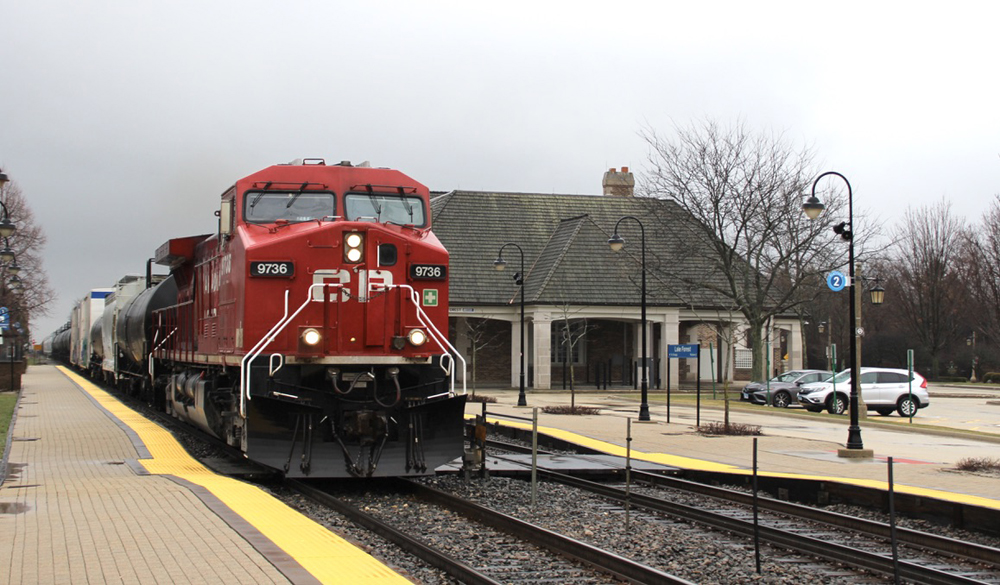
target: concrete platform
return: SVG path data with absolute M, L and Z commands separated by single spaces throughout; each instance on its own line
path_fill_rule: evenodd
M 834 481 L 887 490 L 887 458 L 893 456 L 895 489 L 899 492 L 1000 509 L 1000 477 L 958 472 L 954 465 L 964 457 L 997 457 L 999 434 L 981 433 L 979 439 L 971 438 L 959 427 L 953 434 L 937 420 L 932 429 L 920 425 L 923 414 L 932 414 L 932 407 L 921 411 L 911 427 L 905 419 L 874 417 L 861 423 L 865 449 L 872 449 L 874 457 L 859 459 L 837 457 L 847 438 L 848 416 L 813 415 L 792 409 L 761 407 L 731 410 L 730 422 L 760 425 L 764 434 L 758 437 L 758 464 L 761 475 L 788 476 Z M 528 392 L 528 407 L 517 407 L 517 390 L 480 390 L 499 401 L 487 405 L 490 421 L 530 430 L 531 407 L 539 407 L 539 431 L 619 457 L 625 454 L 627 418 L 632 418 L 632 458 L 678 468 L 741 474 L 751 474 L 753 455 L 753 436 L 706 436 L 695 432 L 696 418 L 703 424 L 723 420 L 723 410 L 704 405 L 699 416 L 692 405 L 671 404 L 671 423 L 667 423 L 663 393 L 650 394 L 651 422 L 636 422 L 639 404 L 635 393 L 577 392 L 575 405 L 599 408 L 601 414 L 580 416 L 545 414 L 540 407 L 569 405 L 569 392 Z M 481 414 L 481 403 L 469 403 L 466 416 Z M 982 404 L 970 402 L 969 410 L 982 410 Z
M 141 417 L 83 379 L 48 365 L 28 368 L 14 424 L 6 478 L 0 489 L 0 583 L 288 583 L 400 583 L 408 581 L 353 545 L 281 503 L 259 488 L 215 473 L 190 458 L 165 430 Z
M 539 469 L 581 477 L 602 477 L 614 475 L 616 471 L 625 468 L 627 458 L 610 455 L 567 456 L 563 455 L 537 455 L 536 464 Z M 491 473 L 506 476 L 531 476 L 532 456 L 528 454 L 504 454 L 501 458 L 487 454 L 487 468 Z M 674 474 L 678 468 L 640 460 L 631 460 L 631 467 L 636 470 L 665 475 Z M 450 464 L 436 468 L 438 473 L 463 473 L 462 462 L 457 460 Z

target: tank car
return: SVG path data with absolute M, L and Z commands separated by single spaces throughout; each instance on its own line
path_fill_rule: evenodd
M 242 449 L 248 457 L 294 477 L 369 477 L 425 474 L 462 454 L 465 389 L 455 387 L 455 368 L 465 364 L 448 339 L 448 254 L 431 229 L 428 188 L 398 171 L 344 163 L 329 165 L 317 158 L 269 167 L 242 179 L 222 194 L 217 233 L 171 239 L 155 251 L 154 262 L 170 269 L 169 278 L 135 296 L 119 313 L 114 336 L 129 364 L 143 364 L 140 387 L 168 412 Z

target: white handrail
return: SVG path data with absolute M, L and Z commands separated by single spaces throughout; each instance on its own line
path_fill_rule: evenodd
M 283 367 L 284 363 L 284 355 L 280 353 L 273 353 L 269 358 L 269 376 L 272 377 Z M 276 357 L 278 363 L 277 367 L 274 366 L 275 359 Z
M 406 289 L 410 291 L 410 299 L 416 310 L 417 316 L 422 325 L 432 332 L 432 337 L 446 355 L 451 359 L 457 358 L 461 362 L 462 372 L 462 395 L 466 394 L 467 365 L 465 360 L 458 351 L 438 329 L 423 310 L 420 304 L 417 293 L 412 286 L 404 284 L 398 285 L 387 285 L 387 288 L 397 287 Z M 455 378 L 453 374 L 451 377 L 451 393 L 455 396 Z M 444 360 L 442 357 L 442 367 L 446 373 L 450 370 L 444 367 Z
M 288 315 L 288 304 L 289 290 L 285 290 L 285 308 L 283 317 L 272 328 L 241 361 L 241 382 L 245 390 L 241 394 L 241 416 L 246 416 L 245 401 L 251 400 L 250 389 L 250 381 L 251 377 L 247 366 L 250 362 L 261 354 L 264 350 L 305 307 L 314 300 L 312 296 L 314 288 L 340 288 L 344 285 L 337 283 L 313 283 L 307 291 L 306 300 L 293 314 Z
M 153 354 L 161 347 L 179 330 L 175 327 L 163 340 L 150 351 L 148 358 L 149 363 L 148 366 L 148 371 L 151 383 L 155 382 Z M 153 343 L 156 343 L 156 337 L 159 333 L 158 330 L 154 336 Z
M 282 317 L 262 339 L 247 353 L 241 361 L 240 376 L 240 385 L 245 391 L 241 392 L 240 411 L 241 416 L 245 418 L 246 414 L 246 407 L 245 402 L 250 400 L 248 384 L 249 377 L 246 373 L 246 365 L 248 359 L 288 316 L 288 304 L 290 291 L 286 288 L 284 303 L 284 313 Z
M 289 315 L 289 291 L 285 290 L 285 307 L 283 316 L 271 329 L 241 360 L 240 382 L 243 389 L 241 393 L 240 410 L 241 416 L 246 417 L 246 402 L 251 400 L 250 387 L 250 376 L 248 364 L 262 353 L 266 348 L 310 302 L 314 302 L 313 293 L 314 288 L 344 288 L 342 283 L 313 283 L 308 289 L 306 299 L 295 312 Z M 454 365 L 456 357 L 461 363 L 462 371 L 462 395 L 467 394 L 466 379 L 467 366 L 465 360 L 458 351 L 439 330 L 420 305 L 417 293 L 411 285 L 376 285 L 371 288 L 399 288 L 408 290 L 419 321 L 431 334 L 432 338 L 444 353 L 441 362 L 442 369 L 451 377 L 451 394 L 456 395 L 455 386 Z M 446 365 L 445 357 L 449 360 Z

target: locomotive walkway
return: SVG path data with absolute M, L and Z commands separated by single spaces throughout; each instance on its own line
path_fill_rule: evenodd
M 0 583 L 295 583 L 390 583 L 407 581 L 359 549 L 249 484 L 216 475 L 188 456 L 166 431 L 131 411 L 109 395 L 75 375 L 50 366 L 32 366 L 26 375 L 14 425 L 6 479 L 0 487 Z

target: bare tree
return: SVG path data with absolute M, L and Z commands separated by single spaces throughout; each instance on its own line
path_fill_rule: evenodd
M 562 319 L 558 321 L 557 329 L 559 333 L 558 343 L 563 353 L 563 368 L 568 370 L 571 395 L 571 408 L 575 408 L 575 369 L 573 363 L 574 350 L 579 343 L 586 340 L 587 334 L 597 328 L 589 324 L 586 318 L 574 318 L 574 314 L 578 313 L 580 309 L 573 311 L 570 303 L 566 302 L 560 308 L 562 315 Z
M 963 253 L 963 261 L 959 263 L 963 276 L 962 281 L 967 285 L 972 305 L 969 313 L 975 315 L 974 327 L 986 340 L 990 340 L 995 344 L 1000 338 L 1000 195 L 996 195 L 990 206 L 984 214 L 978 228 L 967 232 L 964 240 Z
M 725 300 L 715 304 L 733 307 L 747 320 L 753 357 L 752 378 L 765 380 L 763 330 L 772 318 L 792 312 L 818 294 L 826 272 L 846 262 L 846 247 L 832 243 L 830 227 L 845 208 L 846 199 L 839 191 L 825 196 L 828 212 L 813 222 L 804 217 L 801 205 L 814 176 L 813 155 L 809 149 L 796 150 L 782 135 L 751 132 L 743 121 L 727 126 L 708 120 L 685 128 L 677 127 L 673 138 L 665 138 L 648 128 L 641 133 L 651 148 L 649 156 L 650 169 L 641 188 L 646 196 L 671 199 L 696 220 L 688 223 L 689 237 L 703 243 L 689 248 L 702 264 L 713 267 L 709 273 L 685 273 L 680 262 L 663 263 L 666 278 L 709 291 Z
M 731 309 L 717 309 L 713 315 L 705 314 L 706 319 L 702 324 L 710 329 L 715 338 L 716 343 L 721 350 L 721 361 L 720 366 L 722 373 L 722 378 L 724 409 L 724 417 L 723 424 L 725 432 L 729 432 L 730 424 L 730 398 L 729 393 L 731 381 L 728 373 L 732 362 L 738 330 L 735 326 L 737 312 Z
M 931 375 L 936 378 L 940 373 L 940 353 L 948 346 L 964 336 L 960 315 L 966 293 L 959 271 L 962 244 L 965 239 L 965 226 L 963 220 L 952 215 L 949 202 L 942 200 L 940 204 L 907 210 L 903 219 L 893 230 L 893 248 L 891 262 L 885 263 L 885 269 L 890 271 L 889 283 L 893 288 L 894 303 L 898 303 L 904 325 L 931 358 Z
M 492 320 L 485 318 L 464 318 L 466 330 L 466 334 L 470 344 L 472 373 L 472 396 L 474 396 L 477 388 L 477 359 L 479 351 L 492 345 L 502 333 L 491 327 Z
M 12 181 L 6 183 L 0 192 L 0 197 L 17 229 L 15 233 L 0 245 L 8 244 L 15 255 L 16 263 L 20 270 L 17 276 L 21 283 L 21 293 L 12 294 L 6 285 L 10 282 L 9 265 L 4 265 L 0 270 L 3 283 L 1 302 L 10 309 L 12 323 L 19 322 L 27 341 L 31 336 L 30 323 L 34 318 L 48 314 L 50 304 L 54 299 L 54 293 L 49 284 L 47 275 L 43 267 L 42 254 L 46 239 L 42 228 L 35 223 L 33 213 L 18 185 Z

